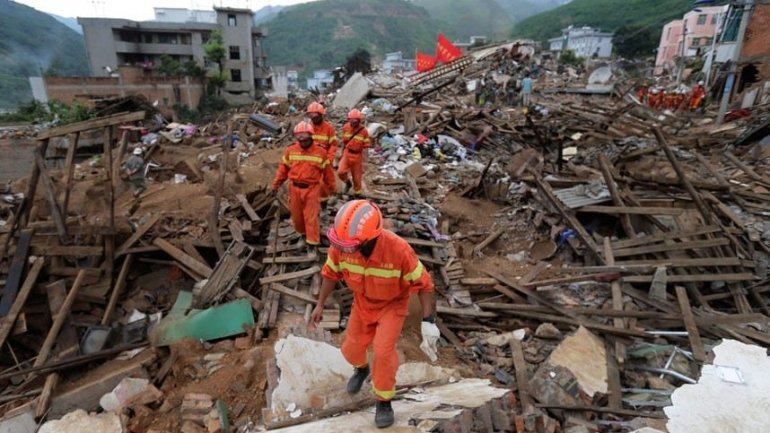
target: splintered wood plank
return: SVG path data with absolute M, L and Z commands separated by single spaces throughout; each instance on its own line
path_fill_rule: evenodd
M 71 308 L 80 289 L 86 272 L 81 272 L 76 278 L 61 308 L 53 319 L 53 322 L 33 364 L 33 367 L 38 367 L 44 364 L 48 359 L 54 344 L 64 324 L 65 320 L 69 317 Z
M 516 382 L 519 394 L 519 398 L 522 404 L 522 409 L 524 413 L 530 412 L 532 407 L 532 400 L 529 393 L 529 376 L 526 362 L 524 358 L 523 349 L 520 341 L 512 337 L 509 342 L 512 353 L 513 361 L 515 372 Z
M 2 293 L 2 297 L 0 300 L 0 317 L 5 316 L 13 304 L 22 281 L 27 262 L 30 246 L 34 233 L 33 229 L 21 230 L 14 254 Z
M 136 232 L 129 237 L 116 251 L 116 257 L 126 254 L 127 250 L 131 248 L 138 240 L 154 226 L 161 217 L 160 213 L 153 215 L 138 228 Z
M 608 402 L 608 406 L 612 409 L 622 409 L 622 396 L 621 381 L 616 358 L 618 354 L 614 354 L 610 342 L 605 340 L 605 346 L 607 365 Z
M 59 360 L 65 359 L 78 354 L 79 350 L 79 342 L 77 332 L 74 326 L 69 323 L 65 323 L 62 328 L 56 341 L 57 352 Z M 66 280 L 58 280 L 46 286 L 46 292 L 48 299 L 50 313 L 52 318 L 61 310 L 67 295 Z
M 707 226 L 697 230 L 689 231 L 685 231 L 652 235 L 631 239 L 627 239 L 611 242 L 613 250 L 618 250 L 670 240 L 693 237 L 720 232 L 723 230 L 719 226 L 713 225 L 711 226 Z
M 294 298 L 313 304 L 318 302 L 317 298 L 309 294 L 294 290 L 279 283 L 271 283 L 270 286 L 270 290 L 272 290 Z
M 167 241 L 161 238 L 155 238 L 153 244 L 157 246 L 172 257 L 194 272 L 206 278 L 210 276 L 213 270 L 205 264 L 201 263 Z
M 668 275 L 667 278 L 668 283 L 702 282 L 706 282 L 723 281 L 727 282 L 744 281 L 751 281 L 756 279 L 756 276 L 752 273 L 717 273 L 715 274 L 704 274 L 682 275 Z M 652 282 L 654 275 L 635 275 L 633 276 L 627 276 L 623 278 L 624 281 L 630 283 L 645 283 Z
M 249 203 L 245 195 L 241 194 L 236 194 L 236 197 L 240 203 L 242 207 L 252 222 L 257 222 L 261 221 L 261 219 Z
M 259 283 L 263 285 L 295 279 L 310 276 L 316 273 L 320 272 L 321 268 L 316 265 L 304 270 L 293 272 L 277 274 L 277 275 L 260 278 Z
M 71 246 L 51 245 L 49 246 L 33 246 L 31 250 L 33 255 L 50 256 L 101 256 L 105 249 L 101 246 Z
M 611 282 L 612 308 L 614 310 L 622 313 L 623 309 L 621 282 L 616 280 Z M 603 246 L 604 248 L 604 254 L 608 265 L 614 265 L 615 263 L 613 252 L 611 246 L 609 237 L 605 237 Z M 616 340 L 615 351 L 616 358 L 617 363 L 623 364 L 625 360 L 626 348 L 622 342 Z M 618 317 L 613 319 L 613 325 L 617 328 L 621 329 L 624 328 L 624 323 L 623 319 Z
M 44 130 L 37 134 L 36 139 L 42 140 L 54 137 L 67 135 L 72 133 L 111 126 L 143 120 L 146 113 L 143 111 L 128 113 L 120 113 L 113 115 L 85 121 L 72 123 L 59 127 L 52 128 Z
M 0 347 L 2 347 L 12 330 L 15 322 L 23 307 L 39 275 L 44 263 L 44 259 L 38 256 L 33 263 L 22 286 L 18 292 L 8 312 L 0 321 Z
M 128 254 L 125 258 L 118 276 L 116 283 L 101 321 L 101 325 L 107 325 L 111 322 L 119 297 L 125 286 L 127 277 L 133 260 L 133 254 Z
M 662 252 L 679 251 L 684 250 L 708 248 L 729 245 L 730 241 L 727 239 L 714 239 L 708 240 L 675 243 L 671 244 L 662 244 L 623 249 L 614 251 L 615 257 L 625 257 Z
M 663 207 L 625 207 L 611 206 L 589 205 L 577 209 L 578 212 L 585 212 L 600 213 L 618 215 L 667 215 L 676 216 L 681 215 L 684 211 L 684 209 Z
M 58 234 L 62 239 L 67 236 L 67 229 L 61 209 L 56 199 L 56 191 L 47 169 L 43 156 L 39 149 L 36 149 L 34 153 L 34 159 L 39 172 L 39 178 L 42 182 L 46 198 L 48 203 L 51 216 L 55 224 Z
M 80 137 L 80 132 L 76 132 L 74 135 L 74 140 L 70 141 L 69 144 L 65 161 L 65 181 L 66 183 L 62 208 L 62 214 L 66 217 L 68 209 L 74 175 L 75 155 L 78 145 Z
M 697 325 L 694 318 L 688 296 L 685 288 L 681 286 L 675 286 L 676 293 L 680 309 L 691 346 L 694 360 L 701 362 L 705 362 L 706 357 L 704 348 Z

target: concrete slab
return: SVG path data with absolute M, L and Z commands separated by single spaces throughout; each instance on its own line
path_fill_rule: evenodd
M 79 409 L 65 415 L 61 419 L 49 421 L 42 425 L 38 433 L 123 433 L 124 430 L 118 414 L 114 412 L 108 412 L 97 415 L 90 415 L 84 411 Z
M 551 354 L 546 363 L 552 366 L 561 366 L 573 373 L 583 391 L 592 398 L 596 392 L 607 393 L 607 370 L 605 346 L 602 340 L 581 325 L 576 332 L 563 340 Z
M 360 72 L 355 72 L 342 87 L 334 98 L 333 104 L 333 108 L 340 108 L 348 110 L 355 107 L 360 102 L 368 95 L 370 88 L 368 81 Z
M 395 424 L 386 430 L 390 433 L 426 432 L 437 424 L 434 420 L 449 420 L 460 415 L 464 409 L 471 409 L 478 408 L 487 404 L 492 400 L 500 398 L 507 394 L 509 390 L 492 387 L 489 381 L 484 379 L 464 379 L 455 383 L 434 387 L 425 388 L 422 393 L 412 392 L 405 395 L 403 399 L 392 402 L 395 414 Z M 374 424 L 374 406 L 365 410 L 304 424 L 297 426 L 274 430 L 277 433 L 333 433 L 344 431 L 363 433 L 372 432 L 382 432 Z M 416 420 L 419 426 L 413 426 L 412 420 Z
M 715 357 L 712 365 L 704 365 L 697 384 L 683 386 L 674 391 L 671 397 L 672 405 L 663 409 L 669 420 L 666 426 L 670 433 L 766 433 L 770 424 L 770 382 L 770 359 L 765 348 L 754 345 L 749 345 L 733 340 L 724 340 L 713 349 Z
M 30 409 L 10 417 L 0 420 L 0 433 L 35 433 L 37 430 L 37 426 L 32 409 Z
M 364 390 L 353 398 L 346 393 L 346 384 L 353 370 L 344 358 L 338 348 L 330 344 L 292 335 L 275 343 L 276 364 L 280 372 L 277 385 L 272 391 L 270 400 L 271 404 L 269 408 L 278 419 L 298 409 L 304 412 L 314 409 L 342 406 L 356 401 L 360 401 L 372 396 L 370 386 L 366 384 Z M 453 370 L 422 363 L 407 363 L 400 366 L 397 375 L 397 385 L 415 385 L 431 382 L 447 381 L 457 374 Z

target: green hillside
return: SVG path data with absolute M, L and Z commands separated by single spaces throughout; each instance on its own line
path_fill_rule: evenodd
M 534 15 L 553 9 L 569 2 L 571 0 L 494 0 L 506 12 L 508 16 L 513 22 L 520 21 Z
M 405 56 L 413 56 L 416 48 L 432 54 L 435 50 L 437 32 L 443 31 L 449 39 L 458 37 L 451 29 L 430 17 L 425 9 L 401 0 L 323 0 L 289 7 L 280 12 L 277 17 L 265 24 L 269 35 L 264 41 L 271 65 L 288 65 L 305 68 L 305 72 L 344 64 L 346 58 L 358 48 L 365 48 L 375 57 L 382 57 L 386 52 L 402 51 Z
M 448 23 L 447 32 L 450 28 L 455 36 L 467 40 L 469 36 L 484 35 L 494 39 L 504 39 L 510 31 L 512 21 L 507 12 L 498 2 L 504 0 L 413 0 L 414 4 L 425 8 L 432 18 Z
M 0 108 L 12 108 L 32 98 L 27 76 L 39 76 L 47 72 L 63 75 L 85 75 L 89 73 L 83 37 L 49 15 L 24 5 L 7 0 L 0 0 Z
M 562 29 L 570 25 L 586 25 L 600 28 L 606 31 L 614 31 L 622 26 L 661 28 L 664 23 L 681 16 L 687 11 L 693 8 L 693 0 L 574 0 L 570 3 L 544 13 L 533 16 L 514 25 L 512 36 L 532 38 L 539 41 L 543 41 L 560 35 Z M 659 30 L 652 34 L 659 36 Z

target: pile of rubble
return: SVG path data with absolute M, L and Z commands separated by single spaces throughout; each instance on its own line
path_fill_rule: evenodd
M 726 431 L 726 426 L 698 424 L 691 418 L 715 412 L 713 407 L 671 397 L 710 372 L 751 390 L 757 402 L 767 395 L 751 365 L 769 362 L 755 350 L 769 345 L 767 296 L 770 243 L 769 115 L 761 106 L 750 116 L 717 128 L 706 114 L 653 112 L 635 102 L 617 82 L 609 92 L 577 91 L 569 70 L 560 76 L 534 58 L 529 47 L 514 43 L 479 50 L 407 81 L 380 75 L 355 75 L 329 100 L 328 118 L 340 126 L 349 107 L 366 111 L 370 135 L 376 138 L 369 160 L 365 196 L 381 205 L 392 229 L 407 240 L 434 277 L 442 348 L 437 366 L 419 350 L 419 332 L 408 319 L 400 347 L 404 360 L 398 379 L 397 425 L 408 431 L 593 432 L 652 428 L 672 431 Z M 352 294 L 340 285 L 331 298 L 319 330 L 310 333 L 304 326 L 319 293 L 325 249 L 310 255 L 288 222 L 284 195 L 273 198 L 266 191 L 292 126 L 303 117 L 290 108 L 302 101 L 269 105 L 262 113 L 227 113 L 208 125 L 162 124 L 142 111 L 117 114 L 40 131 L 31 175 L 13 184 L 0 208 L 0 277 L 4 285 L 0 302 L 0 431 L 35 432 L 38 421 L 50 420 L 39 431 L 76 431 L 99 422 L 100 431 L 256 432 L 261 426 L 291 432 L 371 429 L 372 395 L 350 397 L 341 392 L 349 369 L 335 348 L 351 308 Z M 145 147 L 151 181 L 141 200 L 133 200 L 118 176 L 120 160 L 135 146 Z M 539 77 L 533 106 L 521 108 L 507 93 L 524 70 Z M 340 193 L 321 214 L 324 228 L 348 196 Z M 82 160 L 80 140 L 88 135 L 101 150 Z M 720 383 L 696 384 L 719 389 Z

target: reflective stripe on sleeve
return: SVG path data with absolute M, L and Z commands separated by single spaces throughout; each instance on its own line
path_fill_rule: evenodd
M 325 263 L 326 266 L 330 268 L 333 272 L 338 273 L 339 273 L 341 269 L 340 266 L 336 265 L 329 256 L 327 259 Z
M 372 268 L 368 268 L 348 262 L 343 261 L 339 263 L 339 268 L 357 274 L 367 276 L 374 276 L 382 278 L 399 278 L 401 275 L 401 271 L 397 269 Z
M 422 263 L 418 260 L 416 267 L 412 271 L 405 275 L 403 277 L 404 280 L 410 282 L 418 280 L 421 276 L 424 270 L 424 267 Z

